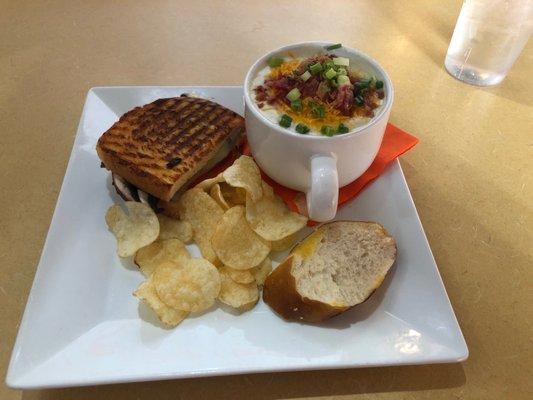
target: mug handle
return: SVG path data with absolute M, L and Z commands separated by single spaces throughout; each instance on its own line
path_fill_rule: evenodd
M 338 200 L 338 192 L 339 188 L 338 177 L 336 162 L 336 158 L 331 155 L 315 155 L 310 159 L 311 174 L 309 188 L 306 194 L 307 207 L 310 219 L 320 222 L 332 220 L 335 216 L 337 210 Z

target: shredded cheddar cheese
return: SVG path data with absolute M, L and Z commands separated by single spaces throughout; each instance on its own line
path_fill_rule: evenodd
M 279 67 L 273 68 L 268 76 L 269 78 L 273 78 L 275 79 L 285 75 L 291 74 L 293 71 L 297 69 L 300 64 L 301 61 L 297 59 L 294 60 L 286 61 L 282 63 Z
M 318 131 L 324 125 L 330 125 L 335 126 L 350 119 L 350 117 L 344 115 L 338 110 L 326 103 L 320 102 L 319 104 L 325 108 L 326 112 L 324 118 L 318 119 L 313 115 L 311 107 L 304 105 L 303 110 L 300 112 L 293 111 L 289 106 L 284 103 L 279 104 L 280 111 L 287 114 L 292 117 L 295 123 L 302 123 Z

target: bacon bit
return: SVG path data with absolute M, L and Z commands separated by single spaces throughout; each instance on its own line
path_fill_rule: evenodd
M 363 98 L 365 102 L 366 105 L 371 109 L 377 108 L 379 105 L 379 99 L 377 93 L 374 91 L 369 90 L 365 90 L 363 93 Z
M 346 85 L 339 88 L 337 96 L 333 104 L 333 106 L 341 111 L 345 115 L 350 116 L 354 101 L 354 97 L 353 92 L 351 86 Z
M 266 91 L 256 91 L 256 100 L 260 102 L 266 101 L 268 97 Z
M 307 80 L 307 81 L 300 84 L 299 89 L 303 98 L 310 97 L 314 97 L 317 91 L 319 84 L 318 78 L 314 77 L 312 77 Z
M 287 77 L 283 76 L 284 77 L 276 78 L 268 78 L 265 82 L 265 86 L 268 88 L 272 88 L 287 89 L 289 86 L 289 81 Z
M 324 100 L 327 95 L 328 95 L 330 91 L 328 83 L 325 81 L 321 81 L 316 91 L 316 94 L 319 99 Z

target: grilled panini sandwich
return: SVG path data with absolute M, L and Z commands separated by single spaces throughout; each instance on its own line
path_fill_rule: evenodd
M 218 104 L 206 99 L 194 97 L 177 97 L 157 100 L 152 103 L 134 109 L 126 113 L 98 139 L 96 150 L 105 167 L 113 173 L 113 182 L 119 193 L 124 197 L 124 190 L 139 189 L 139 195 L 127 200 L 143 200 L 142 194 L 146 193 L 164 201 L 169 201 L 177 191 L 184 187 L 196 177 L 205 172 L 227 156 L 240 141 L 244 132 L 244 119 L 232 111 Z

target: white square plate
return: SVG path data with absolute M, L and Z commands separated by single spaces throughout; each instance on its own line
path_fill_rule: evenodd
M 17 388 L 55 387 L 259 372 L 453 362 L 463 361 L 468 355 L 467 347 L 450 304 L 398 161 L 351 202 L 338 211 L 338 219 L 374 220 L 384 225 L 398 243 L 398 259 L 384 283 L 368 301 L 320 326 L 284 322 L 261 302 L 250 312 L 237 316 L 218 309 L 197 317 L 187 319 L 174 330 L 161 329 L 153 315 L 131 294 L 144 278 L 130 262 L 120 262 L 115 250 L 115 240 L 104 223 L 104 213 L 117 198 L 110 184 L 108 171 L 101 168 L 94 147 L 99 136 L 127 110 L 159 98 L 176 96 L 185 92 L 196 91 L 239 113 L 243 112 L 242 87 L 112 87 L 91 89 L 88 94 L 67 170 L 15 345 L 6 380 L 9 386 Z

